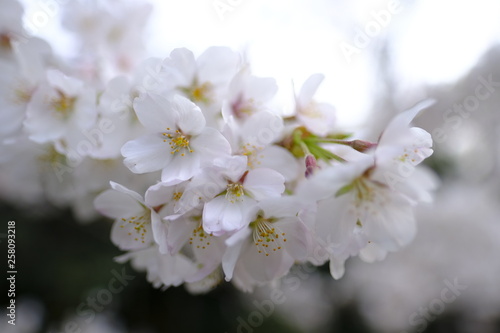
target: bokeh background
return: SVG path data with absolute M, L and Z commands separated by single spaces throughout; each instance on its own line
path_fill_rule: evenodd
M 111 221 L 100 219 L 82 225 L 70 210 L 46 206 L 20 206 L 11 200 L 3 187 L 0 208 L 3 237 L 9 220 L 16 221 L 18 275 L 16 287 L 17 326 L 8 325 L 5 314 L 0 322 L 0 332 L 296 332 L 461 332 L 500 332 L 500 2 L 495 0 L 399 0 L 313 0 L 309 1 L 211 0 L 159 1 L 150 1 L 154 7 L 143 37 L 146 56 L 166 57 L 175 47 L 186 47 L 199 54 L 211 45 L 225 45 L 244 53 L 252 64 L 255 75 L 276 77 L 280 88 L 277 98 L 285 109 L 293 106 L 293 84 L 298 88 L 311 73 L 324 73 L 326 78 L 316 98 L 335 105 L 340 125 L 367 139 L 376 139 L 391 117 L 424 98 L 434 98 L 437 103 L 415 121 L 434 136 L 435 153 L 426 163 L 439 177 L 441 183 L 433 204 L 418 207 L 419 232 L 410 246 L 378 263 L 368 264 L 353 258 L 347 262 L 346 276 L 335 282 L 326 268 L 296 267 L 285 282 L 279 304 L 269 302 L 272 288 L 263 288 L 252 294 L 241 293 L 229 284 L 224 284 L 207 294 L 193 296 L 182 287 L 158 290 L 148 284 L 144 275 L 113 261 L 121 253 L 109 241 Z M 56 52 L 70 59 L 79 52 L 74 36 L 60 25 L 71 9 L 72 1 L 55 1 L 59 10 L 37 34 L 50 42 Z M 94 312 L 95 316 L 81 315 L 81 305 L 108 287 L 109 281 L 124 269 L 131 278 L 124 290 L 114 295 L 108 304 Z M 49 1 L 24 0 L 26 20 Z M 478 85 L 490 93 L 484 99 L 477 98 Z M 6 253 L 6 239 L 0 237 L 2 252 Z M 8 289 L 3 278 L 0 286 L 3 294 Z M 1 297 L 2 309 L 6 306 L 7 298 Z

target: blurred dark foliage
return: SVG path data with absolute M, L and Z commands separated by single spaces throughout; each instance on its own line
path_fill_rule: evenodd
M 191 295 L 182 287 L 161 290 L 153 288 L 146 280 L 145 274 L 134 271 L 129 264 L 123 265 L 117 263 L 112 259 L 122 253 L 109 241 L 111 221 L 103 219 L 89 224 L 79 224 L 69 211 L 29 209 L 22 211 L 2 202 L 0 206 L 0 215 L 4 223 L 4 234 L 6 222 L 10 220 L 16 221 L 16 263 L 18 271 L 16 285 L 16 299 L 27 297 L 39 300 L 45 308 L 43 323 L 39 333 L 47 332 L 50 328 L 61 328 L 64 320 L 74 316 L 78 317 L 77 308 L 90 297 L 95 297 L 96 293 L 107 286 L 114 270 L 121 272 L 124 267 L 127 273 L 136 277 L 121 292 L 114 295 L 112 300 L 103 311 L 114 314 L 115 319 L 122 322 L 127 332 L 145 332 L 149 333 L 172 332 L 249 332 L 239 326 L 238 317 L 247 318 L 253 309 L 248 307 L 249 301 L 229 283 L 224 283 L 205 295 Z M 320 332 L 368 333 L 373 332 L 361 316 L 354 303 L 345 305 L 331 314 L 330 326 Z M 431 323 L 425 333 L 460 332 L 460 315 L 446 315 Z M 253 332 L 281 332 L 302 333 L 288 324 L 287 319 L 273 314 L 260 327 L 252 328 Z M 8 290 L 7 285 L 2 278 L 1 290 Z M 7 306 L 8 298 L 2 297 L 2 306 Z M 317 274 L 327 274 L 327 269 L 320 269 Z M 1 242 L 2 251 L 6 251 L 6 242 Z

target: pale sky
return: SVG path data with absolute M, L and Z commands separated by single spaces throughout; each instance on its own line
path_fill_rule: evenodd
M 377 81 L 377 65 L 373 60 L 372 55 L 388 36 L 393 40 L 391 51 L 393 64 L 402 81 L 408 84 L 451 82 L 465 73 L 491 44 L 500 40 L 500 0 L 420 0 L 411 5 L 404 1 L 386 0 L 353 0 L 349 1 L 313 0 L 308 1 L 294 0 L 187 0 L 179 1 L 151 0 L 155 7 L 146 35 L 149 55 L 165 58 L 174 47 L 188 47 L 197 55 L 211 45 L 227 46 L 246 53 L 256 75 L 276 78 L 280 87 L 278 101 L 286 108 L 292 105 L 292 79 L 297 90 L 309 75 L 320 72 L 327 76 L 317 95 L 317 100 L 333 104 L 337 109 L 340 124 L 346 126 L 356 125 L 368 115 Z M 71 48 L 71 40 L 59 32 L 56 15 L 38 34 L 50 40 L 58 53 L 67 54 Z M 29 13 L 39 9 L 40 0 L 25 0 Z M 372 33 L 365 41 L 365 45 L 358 44 L 361 33 Z M 349 45 L 356 51 L 346 58 L 345 45 Z M 398 10 L 395 14 L 389 11 L 396 6 Z

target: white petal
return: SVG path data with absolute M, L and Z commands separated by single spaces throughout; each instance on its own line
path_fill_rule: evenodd
M 272 99 L 278 90 L 278 87 L 274 78 L 266 78 L 256 77 L 252 75 L 248 79 L 248 83 L 244 92 L 246 99 L 253 99 L 259 101 L 266 102 Z
M 176 253 L 180 251 L 182 247 L 187 241 L 189 237 L 192 233 L 195 225 L 191 223 L 181 216 L 175 220 L 169 221 L 167 240 L 168 249 L 171 254 Z
M 175 95 L 173 99 L 173 106 L 178 114 L 177 125 L 182 132 L 187 135 L 198 135 L 206 125 L 206 121 L 200 108 L 195 104 L 188 99 L 184 97 L 179 95 Z
M 124 186 L 113 181 L 110 181 L 110 185 L 112 189 L 125 194 L 133 198 L 142 204 L 144 204 L 144 200 L 143 197 L 136 192 L 127 188 Z
M 162 182 L 172 185 L 184 181 L 188 180 L 196 174 L 198 173 L 201 167 L 200 154 L 196 153 L 197 152 L 191 153 L 187 152 L 184 157 L 178 153 L 176 153 L 170 162 L 162 171 L 161 178 Z
M 112 242 L 122 250 L 132 250 L 141 249 L 150 246 L 153 241 L 154 241 L 151 226 L 149 223 L 145 224 L 143 228 L 137 229 L 136 225 L 120 219 L 117 219 L 114 223 L 111 232 L 111 238 Z M 146 213 L 145 211 L 142 212 Z
M 244 184 L 244 189 L 250 193 L 253 197 L 255 199 L 259 201 L 267 198 L 280 197 L 285 189 L 284 183 L 285 179 L 281 174 L 274 170 L 266 168 L 259 168 L 257 169 L 250 170 L 245 179 Z
M 162 220 L 156 212 L 152 211 L 151 214 L 151 222 L 152 230 L 154 241 L 158 244 L 159 248 L 159 252 L 163 254 L 168 253 L 167 234 L 168 236 L 167 229 L 168 222 Z
M 175 186 L 170 186 L 162 182 L 157 183 L 157 184 L 150 186 L 146 192 L 145 197 L 145 202 L 151 207 L 159 206 L 166 203 L 172 199 L 175 190 Z
M 191 85 L 194 78 L 197 65 L 193 53 L 189 50 L 185 48 L 178 48 L 173 50 L 170 54 L 169 58 L 165 59 L 163 63 L 163 71 L 165 75 L 168 82 L 172 82 L 179 86 L 186 87 Z
M 436 101 L 428 99 L 418 103 L 413 107 L 395 116 L 387 126 L 381 136 L 379 141 L 379 145 L 392 144 L 394 139 L 402 136 L 401 134 L 408 130 L 409 125 L 418 114 L 423 110 L 433 105 Z
M 306 80 L 302 86 L 300 91 L 298 97 L 297 96 L 299 106 L 304 106 L 310 103 L 319 86 L 324 79 L 324 75 L 319 73 L 312 75 Z
M 168 144 L 163 141 L 159 134 L 149 134 L 127 142 L 121 149 L 121 153 L 125 158 L 124 163 L 132 172 L 141 174 L 144 173 L 152 172 L 163 169 L 169 162 L 172 159 L 171 150 Z
M 177 118 L 175 113 L 172 109 L 172 103 L 162 96 L 151 93 L 146 93 L 135 99 L 133 104 L 136 114 L 143 126 L 152 131 L 157 132 L 166 131 L 168 127 L 174 130 Z
M 221 133 L 214 129 L 205 127 L 200 134 L 192 138 L 190 141 L 191 148 L 202 156 L 202 162 L 211 162 L 213 159 L 222 157 L 227 156 L 231 154 L 231 148 L 229 143 L 224 137 Z
M 325 103 L 314 103 L 304 107 L 306 108 L 304 112 L 300 112 L 297 116 L 301 122 L 305 125 L 305 127 L 313 133 L 321 136 L 325 136 L 329 133 L 333 132 L 336 121 L 336 109 L 332 105 Z
M 243 241 L 250 236 L 251 232 L 251 228 L 244 228 L 235 234 L 227 240 L 227 243 L 232 245 L 227 248 L 227 249 L 223 256 L 222 261 L 222 265 L 224 272 L 226 281 L 231 281 L 235 267 L 243 247 L 248 245 L 248 242 Z
M 123 193 L 118 192 L 114 190 L 107 190 L 102 193 L 98 195 L 94 201 L 94 205 L 97 211 L 106 216 L 112 218 L 118 218 L 131 216 L 136 214 L 142 211 L 143 209 L 139 202 L 130 196 Z
M 295 158 L 289 151 L 282 147 L 274 145 L 270 145 L 263 150 L 255 153 L 256 157 L 255 158 L 256 162 L 251 162 L 254 167 L 270 168 L 277 171 L 284 176 L 287 182 L 297 179 L 299 172 L 299 166 L 298 162 Z M 253 156 L 249 156 L 249 158 L 251 161 Z
M 344 275 L 345 271 L 345 266 L 344 266 L 346 258 L 338 256 L 333 256 L 333 254 L 330 258 L 330 262 L 329 266 L 330 268 L 330 272 L 333 278 L 337 280 L 341 278 Z
M 250 146 L 264 147 L 274 142 L 282 133 L 284 126 L 282 118 L 279 116 L 270 112 L 264 111 L 256 113 L 247 119 L 241 129 L 242 143 L 252 145 Z
M 235 74 L 240 60 L 238 54 L 226 47 L 210 47 L 199 56 L 197 60 L 200 83 L 209 82 L 213 83 L 215 85 L 221 85 L 228 84 L 231 79 Z
M 225 233 L 221 224 L 220 217 L 227 204 L 227 200 L 223 196 L 219 196 L 208 202 L 204 205 L 203 214 L 203 229 L 208 233 L 212 233 L 217 236 Z
M 359 257 L 364 261 L 370 263 L 374 263 L 372 262 L 384 260 L 387 255 L 388 252 L 384 249 L 373 242 L 369 244 L 364 248 L 360 250 Z
M 273 224 L 280 232 L 284 233 L 287 241 L 283 243 L 283 247 L 290 255 L 295 260 L 301 261 L 306 259 L 308 255 L 312 242 L 311 236 L 308 229 L 305 226 L 298 218 L 285 218 L 278 221 Z

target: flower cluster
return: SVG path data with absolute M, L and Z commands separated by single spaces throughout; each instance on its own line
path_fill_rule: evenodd
M 432 139 L 425 130 L 410 125 L 414 117 L 430 103 L 426 101 L 394 118 L 376 142 L 358 140 L 337 128 L 334 107 L 317 101 L 313 97 L 324 77 L 320 74 L 312 75 L 297 93 L 293 110 L 282 109 L 272 100 L 278 89 L 275 79 L 257 77 L 239 54 L 225 47 L 211 47 L 197 57 L 187 49 L 174 49 L 166 59 L 149 59 L 139 64 L 137 55 L 124 52 L 123 42 L 137 37 L 137 31 L 129 26 L 142 24 L 142 20 L 125 24 L 119 14 L 106 15 L 105 7 L 102 11 L 107 23 L 101 29 L 114 32 L 112 40 L 96 38 L 85 23 L 86 10 L 71 20 L 70 28 L 82 35 L 82 50 L 97 49 L 92 58 L 87 51 L 74 64 L 63 63 L 54 56 L 48 44 L 39 39 L 16 40 L 16 26 L 0 26 L 1 66 L 4 70 L 0 85 L 2 109 L 0 181 L 12 198 L 35 201 L 43 194 L 52 203 L 71 206 L 83 218 L 93 217 L 95 211 L 114 219 L 111 241 L 126 253 L 117 260 L 128 261 L 137 269 L 146 271 L 148 280 L 156 287 L 185 285 L 192 293 L 208 291 L 224 279 L 247 291 L 283 277 L 295 263 L 309 262 L 320 266 L 329 260 L 332 277 L 340 278 L 344 271 L 344 261 L 351 256 L 358 256 L 367 261 L 377 260 L 409 243 L 415 234 L 413 208 L 417 203 L 430 200 L 435 183 L 430 173 L 416 166 L 432 154 Z M 108 50 L 111 45 L 119 45 L 112 51 Z

